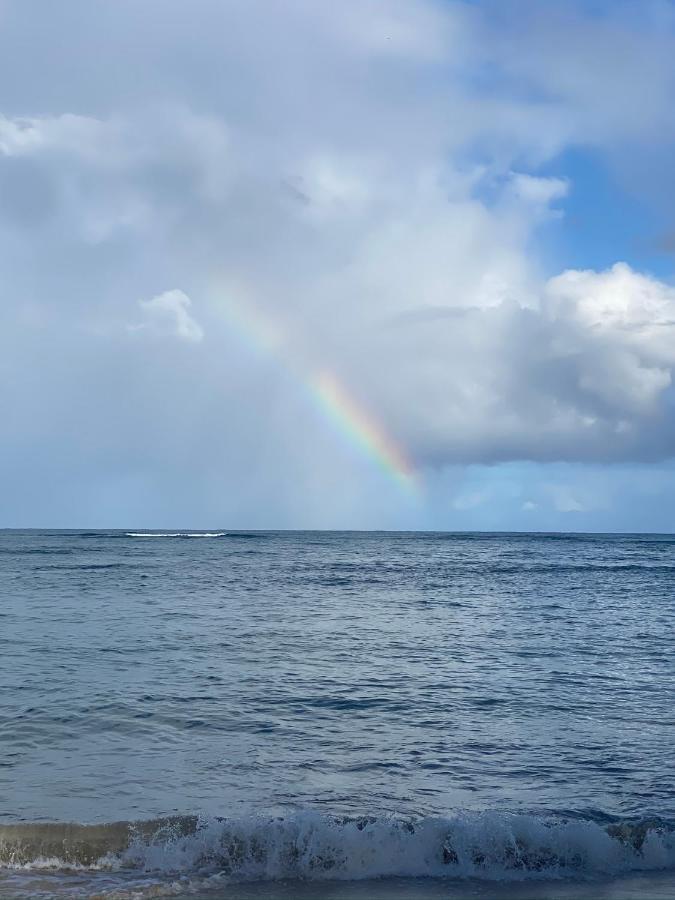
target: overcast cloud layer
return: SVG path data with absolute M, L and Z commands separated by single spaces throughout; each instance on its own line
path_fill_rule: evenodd
M 443 509 L 471 511 L 501 490 L 458 485 L 465 465 L 519 463 L 613 465 L 665 463 L 674 456 L 675 290 L 667 277 L 658 278 L 620 258 L 608 269 L 574 270 L 554 242 L 575 183 L 563 160 L 571 149 L 594 153 L 625 191 L 656 208 L 674 198 L 669 163 L 674 146 L 675 18 L 672 3 L 469 3 L 399 0 L 240 2 L 217 0 L 68 0 L 61 4 L 0 0 L 0 358 L 5 506 L 0 525 L 80 524 L 419 525 L 447 522 Z M 355 454 L 312 402 L 305 383 L 325 369 L 334 375 L 417 467 L 431 517 L 410 507 L 370 461 Z M 536 499 L 519 487 L 514 502 L 522 513 L 548 505 L 560 513 L 583 511 L 581 496 L 539 474 Z

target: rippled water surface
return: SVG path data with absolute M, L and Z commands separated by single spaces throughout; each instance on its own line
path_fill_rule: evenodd
M 212 533 L 201 537 L 117 532 L 0 532 L 0 823 L 76 822 L 93 824 L 193 814 L 222 832 L 224 818 L 249 834 L 256 816 L 320 834 L 341 827 L 328 843 L 345 857 L 345 828 L 360 817 L 374 842 L 392 841 L 381 829 L 444 822 L 454 836 L 443 853 L 434 835 L 430 866 L 461 864 L 457 815 L 475 865 L 481 867 L 466 829 L 492 835 L 519 828 L 595 828 L 602 834 L 625 823 L 639 829 L 619 845 L 633 856 L 620 870 L 632 870 L 653 851 L 665 868 L 675 864 L 672 823 L 675 818 L 675 541 L 669 536 L 566 536 L 367 533 Z M 0 858 L 17 860 L 16 839 L 3 838 L 0 824 Z M 567 865 L 569 861 L 531 863 L 519 867 L 534 872 Z M 375 874 L 418 875 L 423 871 L 399 871 L 381 861 Z

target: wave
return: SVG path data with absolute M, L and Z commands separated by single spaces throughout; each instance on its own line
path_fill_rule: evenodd
M 228 536 L 228 532 L 180 532 L 164 533 L 152 532 L 125 532 L 125 537 L 148 538 L 215 538 Z
M 489 880 L 604 876 L 675 868 L 675 825 L 658 819 L 605 822 L 583 819 L 488 812 L 405 819 L 387 816 L 335 817 L 308 811 L 281 817 L 207 818 L 191 816 L 98 825 L 55 823 L 23 823 L 0 825 L 0 867 L 28 870 L 41 869 L 135 870 L 168 877 L 216 874 L 232 880 L 329 879 L 352 880 L 387 877 L 483 878 Z

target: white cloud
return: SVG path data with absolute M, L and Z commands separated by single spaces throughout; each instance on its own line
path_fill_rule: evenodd
M 95 244 L 132 234 L 156 240 L 166 236 L 197 207 L 216 206 L 226 198 L 231 185 L 228 130 L 220 120 L 192 112 L 183 106 L 163 104 L 141 114 L 136 112 L 98 118 L 67 113 L 53 116 L 11 118 L 0 115 L 0 158 L 30 166 L 32 172 L 38 172 L 59 201 L 60 225 L 68 229 L 71 237 Z
M 131 327 L 135 331 L 145 331 L 155 334 L 173 336 L 189 342 L 201 342 L 204 336 L 204 332 L 202 328 L 190 314 L 191 300 L 186 294 L 179 290 L 170 290 L 146 300 L 139 301 L 144 319 L 144 323 Z
M 646 275 L 635 272 L 625 263 L 618 262 L 610 269 L 602 273 L 591 271 L 567 271 L 549 281 L 547 291 L 551 310 L 573 315 L 583 326 L 608 331 L 615 329 L 631 329 L 638 340 L 652 340 L 663 326 L 671 327 L 675 326 L 675 288 Z
M 515 200 L 531 205 L 533 209 L 539 209 L 550 213 L 550 206 L 553 201 L 562 199 L 568 194 L 569 184 L 566 179 L 551 177 L 541 177 L 523 173 L 513 172 L 509 179 L 508 186 L 511 194 Z
M 439 279 L 437 300 L 434 306 L 399 320 L 396 326 L 381 330 L 361 352 L 370 359 L 360 377 L 419 458 L 433 464 L 478 460 L 494 462 L 512 459 L 581 460 L 664 457 L 675 451 L 675 438 L 669 413 L 669 392 L 675 360 L 675 296 L 669 286 L 620 266 L 608 272 L 567 273 L 540 286 L 537 302 L 518 303 L 520 284 L 512 282 L 511 297 L 491 306 L 476 303 L 468 307 L 454 304 L 452 285 Z M 593 299 L 597 296 L 612 297 L 614 284 L 621 310 L 620 326 L 616 326 L 614 308 L 605 314 Z M 578 286 L 574 293 L 567 289 L 570 282 Z M 593 319 L 588 321 L 586 311 L 593 308 Z M 440 303 L 444 287 L 447 300 Z

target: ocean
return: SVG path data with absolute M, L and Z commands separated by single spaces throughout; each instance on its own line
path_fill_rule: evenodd
M 477 898 L 557 900 L 675 896 L 675 537 L 666 535 L 483 534 L 176 531 L 0 531 L 0 897 L 209 897 L 235 900 Z

